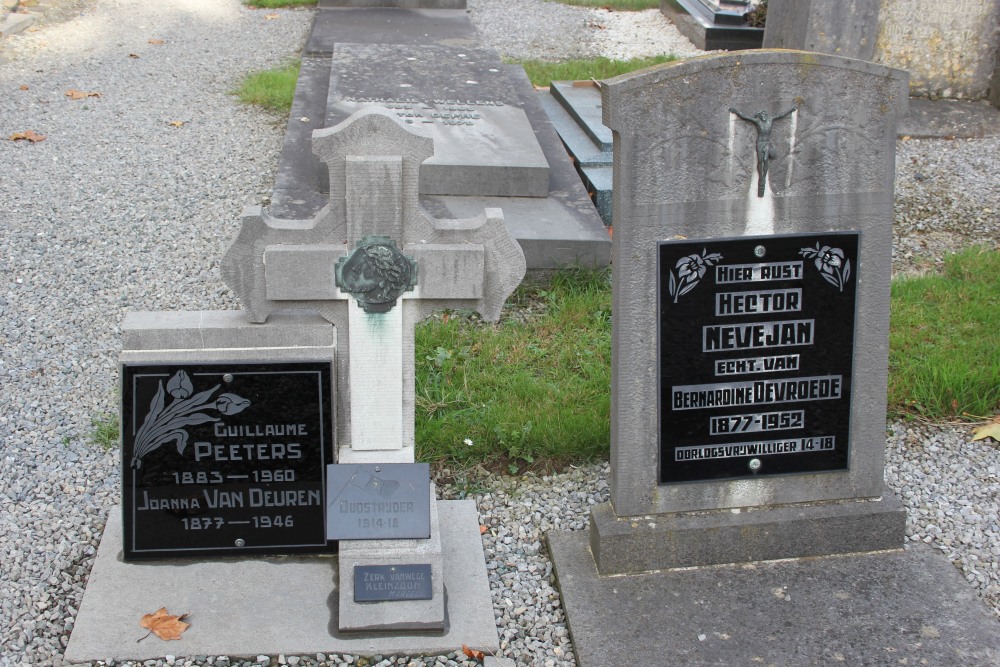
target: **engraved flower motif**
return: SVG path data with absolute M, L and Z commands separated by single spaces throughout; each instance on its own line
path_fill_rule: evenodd
M 215 406 L 218 411 L 224 415 L 234 415 L 240 413 L 250 405 L 250 401 L 234 394 L 227 393 L 219 395 Z
M 808 259 L 813 259 L 814 263 L 822 278 L 842 291 L 851 273 L 851 265 L 850 260 L 846 259 L 843 249 L 822 245 L 817 241 L 815 248 L 801 248 L 799 254 Z
M 818 255 L 815 260 L 816 267 L 821 271 L 828 274 L 832 274 L 843 265 L 844 258 L 844 254 L 842 250 L 838 248 L 831 248 L 828 246 L 823 246 L 819 251 Z
M 696 254 L 692 254 L 680 259 L 676 265 L 678 279 L 688 282 L 699 280 L 704 274 L 706 270 L 705 263 L 702 257 Z
M 189 397 L 193 391 L 193 385 L 186 371 L 180 370 L 168 381 L 166 388 L 168 393 L 175 399 L 185 399 Z
M 695 253 L 681 258 L 676 262 L 675 270 L 670 272 L 668 286 L 670 295 L 674 297 L 673 301 L 676 303 L 679 297 L 691 291 L 705 275 L 707 268 L 712 266 L 722 258 L 721 254 L 715 253 L 710 254 L 704 248 L 701 255 Z
M 181 369 L 167 381 L 166 386 L 160 381 L 146 417 L 135 435 L 131 464 L 135 468 L 141 467 L 143 457 L 167 443 L 173 443 L 179 454 L 183 454 L 190 437 L 184 427 L 219 421 L 219 419 L 201 411 L 215 409 L 224 415 L 238 414 L 249 406 L 250 401 L 234 394 L 222 394 L 213 401 L 210 396 L 221 387 L 216 385 L 210 389 L 194 394 L 194 387 L 187 373 Z M 167 404 L 167 393 L 175 400 Z

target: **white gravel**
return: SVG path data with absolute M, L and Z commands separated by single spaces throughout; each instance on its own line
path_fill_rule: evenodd
M 234 0 L 76 0 L 84 15 L 0 41 L 0 138 L 31 129 L 48 137 L 39 143 L 0 141 L 0 507 L 0 667 L 60 664 L 108 511 L 119 499 L 118 456 L 86 441 L 94 416 L 115 414 L 119 325 L 126 310 L 238 308 L 221 279 L 217 264 L 244 205 L 263 202 L 270 191 L 283 132 L 283 120 L 239 105 L 228 93 L 246 71 L 278 65 L 302 47 L 312 14 L 304 10 L 250 11 Z M 542 537 L 549 528 L 584 529 L 589 507 L 607 499 L 607 464 L 596 464 L 549 477 L 494 478 L 441 490 L 448 497 L 468 492 L 479 504 L 502 651 L 521 665 L 572 666 L 573 653 Z M 1000 450 L 994 442 L 970 442 L 969 429 L 893 424 L 885 479 L 910 508 L 908 534 L 943 551 L 994 609 L 1000 614 Z M 900 143 L 895 268 L 905 270 L 931 266 L 945 251 L 981 240 L 998 246 L 998 141 L 917 141 Z M 653 11 L 646 19 L 531 0 L 469 1 L 473 17 L 487 41 L 509 55 L 556 58 L 600 53 L 620 57 L 666 51 L 686 55 L 692 47 Z M 378 665 L 472 664 L 454 654 L 429 659 L 379 658 Z M 345 664 L 353 656 L 303 655 L 297 664 Z M 78 101 L 63 95 L 70 88 L 100 94 Z M 179 656 L 165 664 L 209 664 Z

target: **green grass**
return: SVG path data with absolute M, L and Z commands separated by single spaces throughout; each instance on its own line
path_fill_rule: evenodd
M 662 55 L 624 61 L 605 58 L 581 59 L 551 63 L 535 60 L 512 61 L 522 65 L 533 85 L 546 88 L 554 80 L 602 80 L 640 69 L 677 60 L 673 55 Z M 296 61 L 280 68 L 255 72 L 246 77 L 235 92 L 242 102 L 259 106 L 286 114 L 290 110 L 300 69 L 300 61 Z
M 300 61 L 296 61 L 280 68 L 256 72 L 249 75 L 244 79 L 235 93 L 243 103 L 261 106 L 277 112 L 287 113 L 291 108 L 300 67 Z
M 679 59 L 671 54 L 651 57 L 626 60 L 614 60 L 603 57 L 588 59 L 578 59 L 555 62 L 546 62 L 538 60 L 519 60 L 511 61 L 522 65 L 532 83 L 538 87 L 550 87 L 551 81 L 576 80 L 603 80 L 626 73 Z
M 659 8 L 659 0 L 558 0 L 560 3 L 569 5 L 589 7 L 605 8 L 616 11 L 638 11 L 655 8 Z
M 1000 253 L 978 247 L 946 258 L 944 274 L 900 279 L 893 282 L 890 345 L 889 404 L 892 412 L 916 414 L 932 420 L 951 419 L 968 415 L 982 417 L 991 416 L 1000 407 Z
M 106 450 L 118 447 L 120 433 L 118 417 L 108 414 L 101 414 L 93 417 L 91 421 L 92 430 L 87 434 L 87 440 L 93 444 L 97 445 Z
M 461 313 L 429 320 L 416 331 L 416 443 L 420 461 L 446 461 L 469 467 L 482 463 L 512 472 L 551 461 L 582 461 L 606 456 L 609 447 L 610 299 L 608 272 L 577 269 L 558 272 L 549 284 L 520 287 L 510 301 L 517 311 L 532 313 L 519 322 L 508 318 L 493 326 Z
M 550 281 L 519 286 L 499 324 L 485 324 L 469 312 L 443 313 L 418 326 L 416 333 L 416 458 L 471 469 L 479 465 L 510 472 L 553 467 L 607 457 L 609 448 L 611 304 L 609 272 L 578 269 L 558 271 Z M 944 274 L 893 281 L 890 335 L 889 407 L 892 416 L 913 414 L 935 421 L 970 415 L 988 417 L 1000 410 L 1000 346 L 996 343 L 1000 329 L 1000 252 L 974 249 L 946 258 Z M 106 449 L 119 446 L 118 420 L 109 414 L 94 417 L 88 440 Z

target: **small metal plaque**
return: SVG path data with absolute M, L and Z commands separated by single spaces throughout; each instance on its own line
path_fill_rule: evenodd
M 659 246 L 660 422 L 660 483 L 668 483 L 840 470 L 848 468 L 859 238 L 859 232 L 833 232 L 816 234 L 661 242 Z
M 122 456 L 124 552 L 125 559 L 166 557 L 323 552 L 336 549 L 325 537 L 325 479 L 327 466 L 332 459 L 331 362 L 296 362 L 271 364 L 221 363 L 122 366 Z
M 407 464 L 339 464 L 329 466 L 328 479 L 327 538 L 332 540 L 349 539 L 379 539 L 430 538 L 430 502 L 429 465 L 425 463 Z
M 417 282 L 417 266 L 413 259 L 404 255 L 397 247 L 394 239 L 378 235 L 369 235 L 360 240 L 356 248 L 347 256 L 339 259 L 335 268 L 336 285 L 354 296 L 361 307 L 368 313 L 385 313 L 395 306 L 397 300 L 404 292 L 413 290 Z
M 371 565 L 354 567 L 354 602 L 413 600 L 429 600 L 433 598 L 432 575 L 432 568 L 430 564 L 401 564 L 399 565 Z

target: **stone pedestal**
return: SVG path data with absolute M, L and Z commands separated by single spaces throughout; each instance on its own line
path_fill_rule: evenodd
M 339 574 L 339 629 L 346 632 L 401 631 L 444 631 L 446 627 L 446 591 L 444 586 L 442 546 L 438 507 L 432 483 L 430 493 L 430 511 L 431 537 L 426 539 L 366 540 L 340 540 L 338 568 Z M 429 564 L 431 568 L 431 583 L 432 597 L 428 600 L 393 600 L 360 602 L 355 600 L 354 568 L 361 566 L 382 565 L 392 566 Z
M 764 29 L 763 47 L 811 51 L 864 60 L 873 60 L 879 28 L 880 0 L 769 0 L 767 24 Z

